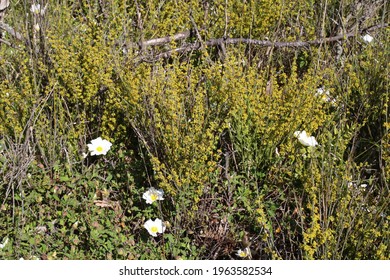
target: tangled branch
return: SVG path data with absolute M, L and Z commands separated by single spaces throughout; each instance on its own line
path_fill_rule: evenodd
M 20 41 L 24 41 L 24 39 L 22 35 L 15 30 L 15 29 L 8 25 L 2 22 L 0 22 L 0 29 L 1 29 L 5 31 L 15 38 L 16 39 Z
M 202 48 L 204 44 L 209 47 L 214 46 L 222 46 L 234 44 L 244 44 L 253 45 L 261 47 L 288 48 L 300 48 L 329 43 L 348 39 L 363 34 L 375 31 L 375 30 L 388 27 L 390 24 L 381 24 L 373 26 L 360 30 L 359 32 L 353 31 L 335 36 L 308 41 L 280 42 L 274 42 L 267 40 L 260 40 L 244 38 L 223 38 L 211 39 L 202 43 L 198 42 L 185 44 L 184 45 L 153 56 L 149 55 L 140 56 L 137 58 L 137 62 L 152 62 L 164 58 L 168 58 L 174 53 L 183 53 L 198 50 Z M 130 46 L 140 46 L 142 48 L 146 46 L 157 46 L 167 44 L 173 41 L 177 41 L 182 39 L 186 39 L 193 36 L 192 32 L 186 31 L 170 37 L 166 37 L 149 40 L 138 44 L 131 43 Z
M 267 40 L 261 40 L 245 38 L 220 38 L 212 39 L 202 42 L 186 43 L 181 46 L 155 55 L 153 54 L 142 55 L 146 47 L 166 45 L 174 41 L 184 40 L 195 36 L 194 32 L 190 30 L 178 33 L 172 36 L 170 36 L 142 41 L 138 43 L 132 42 L 125 45 L 126 49 L 135 49 L 139 48 L 141 51 L 141 55 L 136 58 L 136 63 L 145 62 L 153 62 L 163 58 L 167 58 L 176 53 L 184 53 L 199 50 L 205 47 L 220 46 L 223 48 L 227 45 L 241 44 L 254 45 L 260 47 L 287 48 L 301 48 L 324 44 L 348 39 L 359 35 L 375 31 L 375 30 L 385 28 L 390 25 L 386 23 L 372 26 L 358 31 L 352 31 L 335 36 L 316 39 L 317 40 L 305 41 L 281 42 L 279 41 L 275 42 Z M 5 31 L 17 40 L 24 42 L 27 42 L 23 35 L 10 26 L 0 21 L 0 29 Z M 3 43 L 7 43 L 4 40 Z

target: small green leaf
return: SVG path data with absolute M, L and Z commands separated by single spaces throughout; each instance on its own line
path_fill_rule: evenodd
M 61 182 L 66 182 L 70 181 L 70 178 L 66 175 L 64 176 L 60 176 L 59 178 Z

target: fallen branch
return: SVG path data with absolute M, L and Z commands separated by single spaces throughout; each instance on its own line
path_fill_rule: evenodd
M 23 41 L 25 41 L 24 37 L 13 28 L 10 26 L 2 22 L 0 22 L 0 29 L 4 30 L 5 31 L 18 40 Z
M 182 40 L 192 36 L 190 31 L 185 31 L 171 36 L 160 38 L 153 39 L 143 42 L 140 43 L 141 46 L 145 47 L 150 46 L 154 46 L 163 45 L 171 42 L 174 41 Z
M 0 43 L 3 43 L 11 47 L 13 47 L 13 45 L 9 42 L 1 38 L 0 39 Z
M 358 32 L 352 31 L 345 34 L 308 41 L 280 42 L 274 42 L 267 40 L 260 40 L 244 38 L 220 38 L 207 40 L 203 44 L 209 47 L 212 46 L 222 46 L 232 44 L 242 44 L 255 45 L 261 47 L 288 48 L 301 48 L 344 40 L 355 36 L 374 31 L 378 29 L 389 27 L 389 24 L 380 24 L 363 29 Z M 153 62 L 160 59 L 169 57 L 174 53 L 183 53 L 201 49 L 202 45 L 199 41 L 194 43 L 189 43 L 177 48 L 172 49 L 156 55 L 150 55 L 140 56 L 136 58 L 136 62 Z M 190 30 L 173 36 L 149 40 L 142 43 L 141 46 L 153 46 L 162 45 L 174 41 L 187 38 L 191 36 Z M 135 46 L 133 42 L 132 46 Z
M 169 50 L 165 52 L 154 55 L 141 55 L 136 58 L 136 63 L 145 62 L 153 62 L 162 58 L 166 58 L 170 56 L 174 53 L 183 53 L 201 49 L 205 46 L 209 47 L 212 46 L 222 46 L 234 44 L 244 44 L 253 45 L 261 47 L 288 48 L 301 48 L 344 40 L 362 34 L 374 31 L 378 29 L 389 27 L 389 24 L 380 24 L 360 30 L 359 32 L 353 31 L 335 36 L 308 41 L 280 42 L 275 42 L 267 40 L 260 40 L 245 38 L 224 38 L 210 39 L 202 43 L 198 42 L 184 44 L 183 46 Z M 138 43 L 131 42 L 125 47 L 130 48 L 139 48 L 143 51 L 147 47 L 164 45 L 174 41 L 183 40 L 192 37 L 194 32 L 188 30 L 174 35 L 160 38 L 152 39 Z M 0 21 L 0 29 L 4 30 L 16 39 L 20 41 L 26 42 L 25 38 L 12 27 Z M 4 41 L 2 42 L 11 45 L 9 42 Z

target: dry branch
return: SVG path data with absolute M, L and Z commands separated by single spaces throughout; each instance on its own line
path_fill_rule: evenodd
M 375 30 L 388 27 L 390 24 L 380 24 L 363 29 L 359 31 L 353 31 L 340 35 L 308 41 L 280 42 L 274 42 L 267 40 L 260 40 L 244 38 L 223 38 L 211 39 L 202 43 L 198 42 L 185 44 L 181 46 L 156 55 L 146 55 L 137 57 L 136 62 L 152 62 L 160 59 L 169 57 L 174 53 L 183 53 L 201 49 L 205 45 L 209 47 L 212 46 L 223 46 L 231 44 L 244 44 L 253 45 L 261 47 L 288 48 L 299 48 L 306 47 L 339 41 L 343 40 L 369 32 L 375 31 Z M 191 36 L 192 32 L 186 31 L 173 36 L 166 37 L 149 40 L 142 43 L 142 46 L 154 46 L 166 44 L 170 42 L 185 39 Z M 133 47 L 136 44 L 132 43 Z
M 2 22 L 0 22 L 0 29 L 4 30 L 5 31 L 18 40 L 23 41 L 24 41 L 24 37 L 18 32 L 15 29 L 8 25 Z
M 191 36 L 191 32 L 189 31 L 185 31 L 171 36 L 160 38 L 153 39 L 143 42 L 139 43 L 144 47 L 149 46 L 155 46 L 167 44 L 173 41 L 176 41 L 185 39 Z
M 201 42 L 188 43 L 176 48 L 154 55 L 142 55 L 146 47 L 166 45 L 174 41 L 184 40 L 193 37 L 195 33 L 189 30 L 175 34 L 176 35 L 153 39 L 145 41 L 141 40 L 139 43 L 131 42 L 125 48 L 139 48 L 141 51 L 141 55 L 136 58 L 136 62 L 152 62 L 160 59 L 169 57 L 174 53 L 183 53 L 201 49 L 205 46 L 209 47 L 212 46 L 219 46 L 224 47 L 225 45 L 238 44 L 244 44 L 253 45 L 261 47 L 286 48 L 301 48 L 344 40 L 356 36 L 379 29 L 388 27 L 390 24 L 380 24 L 356 31 L 351 31 L 344 34 L 309 41 L 275 42 L 267 40 L 261 40 L 245 38 L 223 38 L 211 39 Z M 12 27 L 0 21 L 0 29 L 4 30 L 14 37 L 17 40 L 25 42 L 25 38 Z

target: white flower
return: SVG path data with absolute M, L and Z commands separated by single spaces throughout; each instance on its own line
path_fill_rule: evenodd
M 324 89 L 321 87 L 317 89 L 317 94 L 315 95 L 320 96 L 324 94 Z M 325 94 L 329 94 L 329 93 L 328 89 L 325 93 Z
M 245 258 L 249 256 L 250 254 L 250 249 L 251 248 L 247 247 L 243 250 L 239 249 L 236 254 L 238 256 L 242 258 Z
M 47 7 L 47 5 L 43 8 L 41 8 L 41 6 L 38 2 L 38 4 L 33 3 L 35 4 L 32 4 L 30 10 L 33 14 L 38 15 L 40 14 L 42 16 L 44 15 Z
M 40 31 L 40 27 L 38 23 L 34 25 L 34 29 L 37 33 L 38 32 Z
M 9 240 L 7 236 L 3 243 L 0 243 L 0 249 L 3 249 L 5 247 Z
M 373 39 L 373 37 L 371 35 L 367 34 L 363 36 L 362 37 L 362 38 L 365 42 L 370 43 Z
M 360 187 L 360 190 L 364 190 L 366 189 L 368 185 L 364 183 L 359 185 L 355 184 L 357 183 L 352 182 L 348 182 L 347 184 L 348 188 L 352 188 L 359 189 Z
M 313 135 L 309 137 L 306 132 L 307 131 L 296 131 L 295 130 L 294 135 L 302 145 L 307 146 L 313 147 L 317 145 L 318 145 L 318 143 Z
M 39 14 L 41 9 L 41 8 L 40 4 L 35 4 L 35 3 L 31 5 L 30 11 L 35 14 Z
M 322 101 L 327 102 L 333 101 L 332 100 L 332 98 L 330 96 L 329 90 L 324 90 L 324 88 L 320 87 L 321 88 L 317 88 L 316 96 L 320 97 Z
M 146 201 L 146 203 L 151 204 L 155 201 L 158 200 L 164 200 L 163 195 L 164 195 L 164 191 L 161 189 L 156 189 L 152 187 L 153 188 L 151 188 L 143 194 L 143 199 L 147 200 Z
M 153 222 L 150 218 L 149 220 L 145 222 L 144 227 L 145 228 L 148 230 L 149 234 L 155 237 L 157 236 L 157 233 L 162 233 L 164 232 L 166 227 L 163 223 L 159 218 L 156 218 Z
M 108 140 L 104 140 L 100 137 L 96 138 L 97 139 L 92 140 L 90 144 L 87 144 L 88 148 L 91 153 L 91 155 L 106 155 L 112 145 Z
M 321 98 L 321 100 L 325 102 L 329 102 L 333 104 L 337 103 L 336 102 L 336 101 L 330 94 L 329 90 L 323 90 L 325 89 L 321 87 L 319 88 L 318 88 L 315 95 Z

